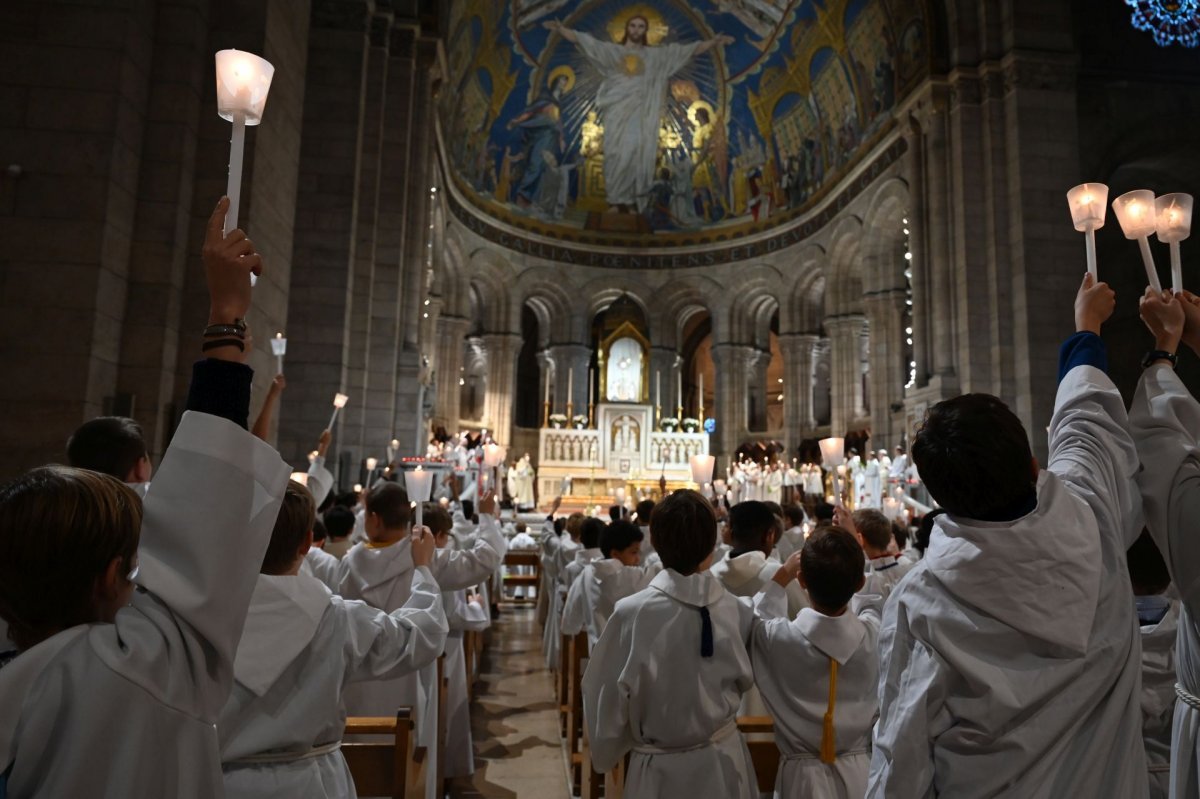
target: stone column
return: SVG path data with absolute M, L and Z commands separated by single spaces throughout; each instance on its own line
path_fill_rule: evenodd
M 793 453 L 801 440 L 815 428 L 813 401 L 815 374 L 814 347 L 819 339 L 818 335 L 807 333 L 791 333 L 778 336 L 784 364 L 784 422 L 785 442 L 789 453 Z
M 488 353 L 488 375 L 485 405 L 485 419 L 494 437 L 504 446 L 512 443 L 513 406 L 516 378 L 516 359 L 521 346 L 521 336 L 515 333 L 491 333 L 483 336 L 485 346 Z
M 370 17 L 367 0 L 314 0 L 310 38 L 299 169 L 304 190 L 297 194 L 294 256 L 288 310 L 286 373 L 291 379 L 280 406 L 278 450 L 299 464 L 328 422 L 328 406 L 334 394 L 343 389 L 346 358 L 345 325 L 352 312 L 355 256 L 355 209 L 359 191 L 359 145 L 364 115 Z
M 832 394 L 831 390 L 832 378 L 831 351 L 831 340 L 826 337 L 820 337 L 814 345 L 812 352 L 814 377 L 813 382 L 813 416 L 816 429 L 830 424 L 832 409 Z M 837 433 L 828 433 L 833 436 Z
M 716 372 L 716 408 L 708 411 L 717 421 L 717 430 L 714 443 L 717 454 L 731 456 L 740 444 L 748 435 L 746 391 L 747 387 L 747 365 L 752 362 L 758 350 L 752 346 L 732 343 L 717 343 L 711 348 Z
M 863 416 L 861 353 L 861 335 L 865 319 L 861 314 L 847 314 L 836 317 L 825 318 L 824 327 L 830 333 L 831 357 L 832 404 L 831 413 L 831 435 L 840 436 L 851 429 L 853 422 Z
M 767 403 L 771 387 L 767 385 L 767 371 L 771 357 L 770 351 L 754 349 L 747 359 L 746 368 L 746 390 L 747 428 L 748 432 L 764 432 L 768 430 Z
M 903 315 L 905 307 L 905 293 L 899 289 L 865 296 L 864 302 L 870 333 L 869 365 L 870 413 L 873 449 L 890 448 L 900 442 L 900 432 L 893 429 L 891 406 L 903 399 L 906 371 L 904 360 L 906 334 L 903 325 Z
M 438 400 L 435 412 L 435 422 L 445 425 L 448 432 L 457 432 L 460 418 L 461 394 L 460 380 L 462 375 L 464 340 L 470 329 L 471 321 L 461 317 L 441 316 L 437 319 L 436 350 L 436 369 L 438 389 Z

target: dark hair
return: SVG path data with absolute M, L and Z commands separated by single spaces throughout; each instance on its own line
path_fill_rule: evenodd
M 636 504 L 635 513 L 639 524 L 646 527 L 649 523 L 655 507 L 655 500 L 645 499 Z
M 852 515 L 854 524 L 865 543 L 875 550 L 880 551 L 886 550 L 892 541 L 892 524 L 879 510 L 867 508 L 854 511 Z
M 794 527 L 802 525 L 805 519 L 803 508 L 799 504 L 790 503 L 783 506 L 783 514 L 789 525 Z
M 814 511 L 815 520 L 818 525 L 823 524 L 828 524 L 832 522 L 834 515 L 834 506 L 828 502 L 822 501 L 818 501 L 815 506 Z
M 120 558 L 127 574 L 132 568 L 139 541 L 143 512 L 142 499 L 118 478 L 89 470 L 58 466 L 46 466 L 32 470 L 0 487 L 0 617 L 8 623 L 10 639 L 24 651 L 59 631 L 97 620 L 92 598 L 97 579 L 105 573 L 113 559 Z
M 1027 511 L 1022 504 L 1034 495 L 1036 478 L 1032 467 L 1033 456 L 1025 429 L 1015 414 L 997 397 L 986 394 L 966 394 L 938 403 L 930 409 L 912 444 L 912 457 L 926 487 L 936 502 L 952 514 L 972 519 L 992 521 L 1007 521 Z
M 743 501 L 733 506 L 729 512 L 730 538 L 738 546 L 734 547 L 744 551 L 765 549 L 768 533 L 777 528 L 778 520 L 765 502 L 755 501 Z
M 377 514 L 385 528 L 389 530 L 396 530 L 404 528 L 408 523 L 411 517 L 410 510 L 410 502 L 405 488 L 397 483 L 382 481 L 368 493 L 366 501 L 366 510 L 368 514 Z
M 561 537 L 566 525 L 567 517 L 561 517 L 554 519 L 553 523 L 554 535 Z
M 895 519 L 892 523 L 892 534 L 897 543 L 897 547 L 902 551 L 907 547 L 909 536 L 909 528 L 903 523 Z
M 450 513 L 437 502 L 424 502 L 422 508 L 422 523 L 430 529 L 431 533 L 436 536 L 445 533 L 449 533 L 453 526 L 453 522 Z
M 270 575 L 284 574 L 296 559 L 298 551 L 311 530 L 316 517 L 315 502 L 311 492 L 303 484 L 291 479 L 287 485 L 283 499 L 268 546 L 263 558 L 260 573 Z
M 771 512 L 774 516 L 782 518 L 784 514 L 783 510 L 780 504 L 773 501 L 763 501 L 763 503 Z
M 356 519 L 354 512 L 348 508 L 339 504 L 326 510 L 323 517 L 329 538 L 334 539 L 341 539 L 350 535 L 355 527 Z
M 593 549 L 599 547 L 602 535 L 606 526 L 601 520 L 592 517 L 588 517 L 582 522 L 580 536 L 580 540 L 584 548 Z
M 861 587 L 864 579 L 865 557 L 862 548 L 851 534 L 841 527 L 829 526 L 818 529 L 808 537 L 801 551 L 801 571 L 810 597 L 822 610 L 837 611 L 844 607 Z
M 618 504 L 614 504 L 609 509 L 609 513 L 610 521 L 617 521 L 624 517 L 624 507 Z
M 314 542 L 320 542 L 325 540 L 328 536 L 326 527 L 320 515 L 317 515 L 314 521 L 312 529 Z
M 68 463 L 73 467 L 88 469 L 110 475 L 124 481 L 140 459 L 147 456 L 148 452 L 142 429 L 136 421 L 128 417 L 106 416 L 96 418 L 84 423 L 70 437 L 67 444 Z
M 1127 551 L 1127 566 L 1135 596 L 1148 596 L 1161 594 L 1167 589 L 1171 581 L 1170 574 L 1160 551 L 1147 530 L 1143 530 L 1139 537 Z
M 473 501 L 469 500 L 461 500 L 460 504 L 463 516 L 467 519 L 472 519 L 475 515 L 475 507 Z
M 521 521 L 517 521 L 515 525 L 515 529 L 517 533 L 526 533 L 528 529 L 526 523 Z
M 639 543 L 644 539 L 644 535 L 638 526 L 628 521 L 619 520 L 605 527 L 600 536 L 599 548 L 606 557 L 612 557 L 614 552 L 625 550 L 635 543 Z
M 664 568 L 670 568 L 683 575 L 693 574 L 697 569 L 714 551 L 717 539 L 716 513 L 712 505 L 703 495 L 693 490 L 680 488 L 657 504 L 652 514 L 650 523 L 652 544 L 662 561 Z
M 937 517 L 946 513 L 944 509 L 939 508 L 925 514 L 922 518 L 915 538 L 914 545 L 920 552 L 923 558 L 925 552 L 929 545 L 934 524 Z
M 644 41 L 649 45 L 649 29 L 650 25 L 649 21 L 646 17 L 638 14 L 629 17 L 626 21 L 621 36 L 620 44 L 625 44 L 628 38 L 628 29 L 629 25 L 634 19 L 638 19 L 642 20 L 646 28 L 644 35 Z
M 578 538 L 581 534 L 583 522 L 587 517 L 583 514 L 579 512 L 575 512 L 568 516 L 565 525 L 565 530 L 572 539 Z

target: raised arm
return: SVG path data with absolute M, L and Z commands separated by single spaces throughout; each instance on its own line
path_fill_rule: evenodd
M 481 501 L 479 507 L 480 513 L 479 536 L 471 550 L 438 550 L 431 565 L 431 571 L 443 590 L 456 590 L 470 587 L 488 579 L 498 568 L 506 551 L 507 545 L 499 524 L 492 514 L 495 509 L 494 493 L 488 492 Z
M 1099 336 L 1100 327 L 1112 313 L 1116 297 L 1106 283 L 1095 284 L 1088 274 L 1076 297 L 1076 333 L 1063 344 L 1060 353 L 1060 382 L 1050 429 L 1048 469 L 1067 483 L 1092 509 L 1102 534 L 1117 536 L 1126 550 L 1141 533 L 1141 504 L 1134 480 L 1138 467 L 1136 448 L 1130 433 L 1124 401 L 1106 373 L 1106 350 Z
M 578 42 L 578 37 L 576 31 L 566 27 L 559 20 L 550 20 L 543 23 L 543 27 L 552 33 L 560 36 L 565 40 L 574 44 Z
M 267 440 L 270 426 L 276 408 L 280 400 L 282 392 L 286 387 L 286 378 L 280 373 L 274 377 L 270 386 L 262 407 L 251 431 L 255 436 L 263 440 Z
M 1147 525 L 1169 567 L 1173 581 L 1190 613 L 1200 613 L 1200 537 L 1195 530 L 1200 509 L 1200 406 L 1177 375 L 1168 360 L 1163 359 L 1149 365 L 1139 383 L 1130 411 L 1130 421 L 1143 467 L 1137 478 L 1143 497 Z M 1182 301 L 1148 291 L 1141 301 L 1141 316 L 1154 336 L 1156 349 L 1173 353 L 1181 340 L 1190 341 L 1200 330 L 1200 311 L 1185 297 Z
M 701 55 L 718 46 L 725 46 L 733 44 L 735 40 L 733 37 L 723 34 L 704 41 L 699 44 L 694 52 L 695 57 Z
M 315 457 L 308 471 L 308 487 L 313 496 L 315 504 L 318 508 L 323 504 L 332 488 L 334 480 L 332 473 L 325 467 L 327 450 L 331 439 L 331 430 L 324 430 L 319 439 Z

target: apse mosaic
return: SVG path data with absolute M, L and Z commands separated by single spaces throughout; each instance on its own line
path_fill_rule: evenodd
M 893 123 L 891 110 L 926 72 L 926 25 L 922 0 L 709 0 L 626 3 L 612 0 L 454 0 L 447 43 L 450 78 L 439 97 L 444 151 L 459 189 L 477 209 L 518 228 L 567 241 L 687 244 L 724 240 L 786 222 L 813 205 Z

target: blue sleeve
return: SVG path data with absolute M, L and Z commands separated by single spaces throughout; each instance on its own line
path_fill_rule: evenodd
M 224 418 L 237 424 L 244 429 L 248 429 L 248 417 L 253 370 L 246 364 L 210 358 L 195 362 L 185 409 Z
M 1079 366 L 1089 365 L 1107 373 L 1107 356 L 1106 347 L 1102 339 L 1096 334 L 1084 331 L 1076 333 L 1067 339 L 1060 347 L 1058 378 L 1060 383 L 1071 370 Z

